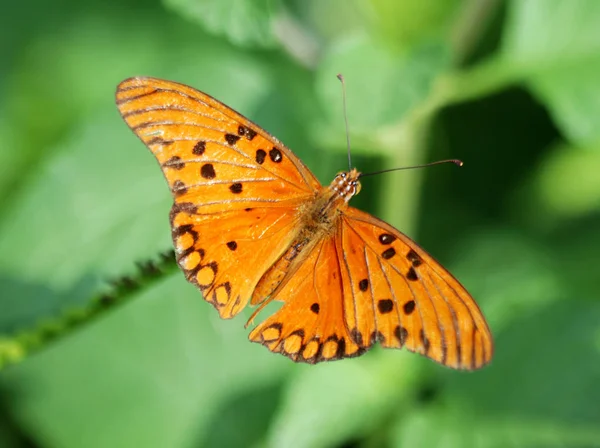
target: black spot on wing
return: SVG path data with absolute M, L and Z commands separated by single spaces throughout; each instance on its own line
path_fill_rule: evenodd
M 173 156 L 165 162 L 163 166 L 179 170 L 183 169 L 185 166 L 185 162 L 183 162 L 179 156 Z
M 391 234 L 387 233 L 384 233 L 379 236 L 379 240 L 381 244 L 388 245 L 392 243 L 392 242 L 396 240 L 396 237 Z
M 367 291 L 368 287 L 369 287 L 369 283 L 368 279 L 363 279 L 359 281 L 358 285 L 360 290 L 364 292 Z
M 407 271 L 406 278 L 411 281 L 416 281 L 418 280 L 418 276 L 413 266 Z
M 389 259 L 393 257 L 396 253 L 395 249 L 392 247 L 391 247 L 382 252 L 381 256 L 385 259 Z
M 414 267 L 416 267 L 420 266 L 423 262 L 422 258 L 412 249 L 411 249 L 406 256 L 407 259 L 411 262 Z
M 382 299 L 378 301 L 378 309 L 381 314 L 385 314 L 389 313 L 393 310 L 394 306 L 394 302 L 390 299 Z
M 195 145 L 192 150 L 192 153 L 196 155 L 203 155 L 205 151 L 206 147 L 206 142 L 204 141 L 198 141 Z
M 403 305 L 403 310 L 406 315 L 411 315 L 415 308 L 415 302 L 414 300 L 410 300 Z
M 233 184 L 229 188 L 231 192 L 235 194 L 238 194 L 242 192 L 243 188 L 242 184 L 238 182 L 237 182 Z
M 423 345 L 425 354 L 427 354 L 430 348 L 430 342 L 425 333 L 423 329 L 421 329 L 419 334 L 420 336 L 421 341 Z
M 256 152 L 256 154 L 255 159 L 257 163 L 261 165 L 264 163 L 267 153 L 262 149 L 258 149 Z
M 395 337 L 397 338 L 401 346 L 405 346 L 404 345 L 408 337 L 408 333 L 407 329 L 401 326 L 396 326 L 394 332 Z
M 212 179 L 216 177 L 216 173 L 212 164 L 208 163 L 202 166 L 200 170 L 201 176 L 206 179 Z
M 180 180 L 176 180 L 173 184 L 172 189 L 174 193 L 176 196 L 180 196 L 186 193 L 187 189 L 184 183 Z
M 253 140 L 256 136 L 257 132 L 245 126 L 241 125 L 238 128 L 238 135 L 242 137 L 246 137 L 249 141 Z
M 370 344 L 372 345 L 376 343 L 377 342 L 385 342 L 385 337 L 381 332 L 377 331 L 373 331 L 371 335 L 370 336 Z
M 274 147 L 269 151 L 269 156 L 272 161 L 276 163 L 280 163 L 281 162 L 283 158 L 282 154 L 280 150 Z
M 350 332 L 350 336 L 355 343 L 360 346 L 363 346 L 363 336 L 357 328 L 353 328 Z
M 225 134 L 225 139 L 230 146 L 231 146 L 235 145 L 240 138 L 240 136 L 231 134 L 227 133 L 229 134 Z

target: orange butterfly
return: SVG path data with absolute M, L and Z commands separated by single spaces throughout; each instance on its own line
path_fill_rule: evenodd
M 314 363 L 361 355 L 377 342 L 388 348 L 407 348 L 451 368 L 476 370 L 491 361 L 493 349 L 491 333 L 477 304 L 458 281 L 414 242 L 387 223 L 348 205 L 348 201 L 360 191 L 360 173 L 355 169 L 338 174 L 328 187 L 323 187 L 305 165 L 282 143 L 255 124 L 210 96 L 185 85 L 158 79 L 138 77 L 125 80 L 117 87 L 116 102 L 124 120 L 150 149 L 160 164 L 174 197 L 170 218 L 177 260 L 188 281 L 200 288 L 205 299 L 214 305 L 222 318 L 232 318 L 248 304 L 260 305 L 249 321 L 271 300 L 284 301 L 282 308 L 250 331 L 249 339 L 296 361 Z

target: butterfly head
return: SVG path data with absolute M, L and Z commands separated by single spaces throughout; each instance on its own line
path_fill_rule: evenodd
M 347 202 L 355 195 L 359 193 L 361 189 L 361 185 L 359 181 L 360 173 L 354 168 L 347 172 L 341 172 L 337 174 L 330 186 L 330 188 L 343 198 Z

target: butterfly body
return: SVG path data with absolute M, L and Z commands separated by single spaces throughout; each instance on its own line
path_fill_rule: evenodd
M 316 192 L 313 200 L 303 203 L 299 208 L 296 218 L 298 222 L 297 233 L 289 246 L 283 254 L 263 276 L 257 286 L 251 300 L 252 304 L 263 303 L 256 311 L 250 319 L 250 322 L 268 302 L 267 297 L 276 297 L 278 289 L 289 279 L 304 262 L 306 257 L 318 242 L 331 237 L 335 234 L 339 220 L 350 199 L 360 191 L 359 172 L 354 169 L 348 172 L 338 173 L 328 188 L 322 188 Z
M 472 297 L 456 279 L 412 240 L 385 222 L 348 205 L 348 201 L 360 190 L 360 173 L 355 169 L 338 174 L 329 186 L 323 187 L 306 166 L 284 145 L 257 125 L 208 95 L 184 85 L 159 79 L 138 77 L 122 81 L 117 90 L 117 104 L 125 121 L 154 154 L 171 189 L 174 201 L 170 220 L 177 261 L 188 281 L 200 289 L 204 298 L 214 306 L 223 318 L 232 318 L 249 304 L 259 306 L 248 322 L 271 300 L 283 302 L 282 307 L 251 330 L 249 339 L 299 362 L 314 363 L 360 355 L 377 343 L 387 348 L 406 348 L 452 368 L 475 369 L 489 363 L 493 350 L 491 334 L 482 314 Z

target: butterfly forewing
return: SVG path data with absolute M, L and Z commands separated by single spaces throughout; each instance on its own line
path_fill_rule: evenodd
M 338 249 L 347 271 L 345 286 L 344 307 L 348 326 L 356 328 L 355 334 L 364 342 L 365 348 L 378 339 L 384 347 L 405 347 L 410 350 L 425 355 L 438 362 L 453 368 L 472 369 L 481 367 L 491 360 L 493 349 L 491 333 L 477 305 L 461 284 L 438 263 L 410 239 L 394 228 L 368 214 L 350 207 L 343 212 L 343 223 L 339 238 Z
M 117 104 L 125 121 L 151 150 L 156 157 L 178 202 L 194 202 L 206 213 L 223 210 L 222 203 L 227 202 L 229 208 L 245 208 L 249 202 L 278 202 L 305 196 L 321 188 L 318 181 L 295 155 L 286 147 L 259 127 L 231 109 L 209 96 L 192 88 L 172 82 L 150 78 L 131 78 L 120 84 L 117 91 Z
M 125 121 L 155 155 L 171 189 L 175 202 L 171 212 L 172 233 L 178 261 L 188 280 L 200 288 L 205 298 L 216 306 L 222 317 L 232 317 L 245 306 L 256 284 L 266 270 L 289 245 L 294 232 L 298 207 L 313 197 L 315 191 L 322 188 L 314 176 L 291 151 L 259 127 L 208 95 L 181 84 L 157 79 L 140 77 L 126 80 L 118 86 L 116 97 L 118 107 Z

